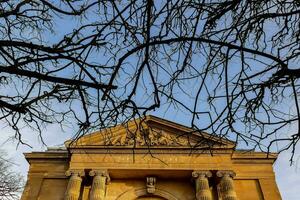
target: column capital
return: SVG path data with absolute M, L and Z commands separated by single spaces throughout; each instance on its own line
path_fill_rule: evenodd
M 230 170 L 220 170 L 216 173 L 217 177 L 221 177 L 220 178 L 227 176 L 233 178 L 237 175 L 236 174 L 234 171 Z
M 65 174 L 67 176 L 74 176 L 83 177 L 85 174 L 84 170 L 74 169 L 70 169 L 66 171 Z
M 107 169 L 94 169 L 90 171 L 89 174 L 89 175 L 93 177 L 96 176 L 106 177 L 106 183 L 109 183 L 110 181 L 111 180 Z
M 195 178 L 202 177 L 206 177 L 207 178 L 212 177 L 212 173 L 208 170 L 196 170 L 192 172 L 192 177 Z

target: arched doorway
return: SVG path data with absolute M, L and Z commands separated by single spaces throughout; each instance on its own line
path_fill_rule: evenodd
M 180 200 L 174 196 L 170 193 L 164 190 L 162 190 L 158 188 L 155 189 L 155 193 L 151 195 L 148 194 L 146 188 L 141 188 L 137 189 L 131 190 L 125 192 L 118 197 L 117 198 L 116 200 Z

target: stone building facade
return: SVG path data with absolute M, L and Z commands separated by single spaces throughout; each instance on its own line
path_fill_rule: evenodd
M 142 123 L 132 121 L 125 125 L 121 125 L 84 136 L 77 140 L 65 142 L 65 148 L 48 149 L 44 152 L 38 152 L 26 153 L 25 156 L 30 165 L 27 182 L 21 200 L 137 200 L 227 200 L 277 200 L 281 199 L 276 183 L 272 166 L 277 156 L 273 154 L 268 156 L 260 152 L 250 152 L 235 150 L 235 142 L 221 139 L 211 134 L 194 132 L 190 129 L 182 125 L 149 115 Z

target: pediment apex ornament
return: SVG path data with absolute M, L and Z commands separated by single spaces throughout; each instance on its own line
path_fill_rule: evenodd
M 70 169 L 64 173 L 66 174 L 64 175 L 69 176 L 76 176 L 81 177 L 85 176 L 85 172 L 83 170 L 75 169 Z
M 217 177 L 223 178 L 221 177 L 227 176 L 233 178 L 237 175 L 236 174 L 234 171 L 230 170 L 221 170 L 216 173 Z
M 155 193 L 156 181 L 156 177 L 148 177 L 146 178 L 147 184 L 146 182 L 147 193 L 151 194 Z
M 207 178 L 212 177 L 212 173 L 208 170 L 196 170 L 192 172 L 192 177 L 195 178 L 202 177 L 206 177 Z

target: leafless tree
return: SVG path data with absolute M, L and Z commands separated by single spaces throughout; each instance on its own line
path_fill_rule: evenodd
M 7 160 L 4 151 L 0 151 L 0 200 L 8 200 L 19 199 L 20 193 L 23 188 L 23 177 L 19 174 L 11 169 L 12 163 L 10 160 Z
M 22 142 L 20 128 L 25 124 L 39 131 L 42 126 L 49 123 L 73 122 L 78 124 L 80 135 L 151 113 L 155 111 L 184 113 L 190 117 L 190 126 L 196 130 L 205 130 L 221 137 L 229 138 L 267 152 L 279 145 L 279 151 L 290 149 L 293 156 L 300 138 L 299 82 L 300 72 L 299 64 L 300 10 L 300 2 L 293 0 L 284 1 L 276 0 L 232 0 L 228 1 L 212 0 L 167 0 L 163 1 L 145 0 L 115 1 L 85 0 L 34 0 L 26 1 L 6 0 L 0 2 L 0 56 L 1 94 L 0 99 L 1 119 L 6 121 L 16 132 L 16 137 Z

